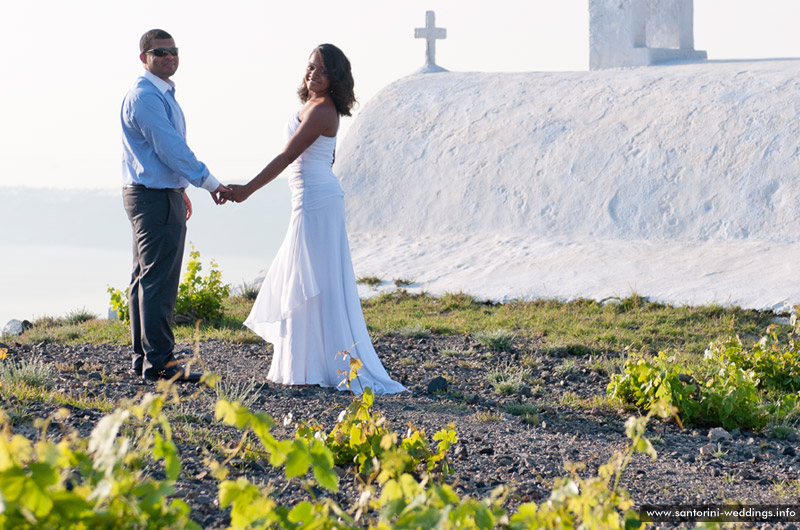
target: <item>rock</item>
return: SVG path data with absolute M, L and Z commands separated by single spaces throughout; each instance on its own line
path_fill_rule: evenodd
M 209 505 L 213 504 L 213 499 L 208 495 L 199 495 L 194 498 L 194 502 L 199 505 Z
M 708 434 L 708 438 L 712 443 L 719 442 L 732 439 L 731 434 L 726 430 L 722 428 L 718 427 L 710 430 Z
M 448 388 L 448 383 L 446 379 L 440 376 L 437 376 L 428 383 L 427 390 L 427 394 L 435 394 L 441 392 L 447 392 Z
M 98 381 L 102 381 L 102 375 L 97 372 L 93 372 L 88 375 L 88 379 L 91 380 Z
M 491 446 L 487 446 L 485 447 L 484 447 L 479 450 L 479 454 L 484 455 L 490 455 L 494 454 L 494 450 Z
M 718 448 L 716 444 L 712 443 L 709 443 L 704 445 L 700 448 L 699 453 L 702 456 L 710 456 L 717 452 Z
M 781 454 L 788 456 L 792 456 L 793 457 L 797 455 L 796 451 L 793 446 L 788 445 L 784 446 L 781 452 Z
M 513 457 L 512 457 L 508 455 L 498 455 L 495 459 L 496 464 L 498 465 L 507 467 L 513 465 L 514 461 Z
M 21 321 L 14 319 L 8 322 L 3 329 L 2 334 L 4 336 L 18 336 L 23 334 L 25 330 Z

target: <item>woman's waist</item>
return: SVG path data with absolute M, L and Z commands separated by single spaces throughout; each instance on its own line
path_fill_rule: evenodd
M 291 196 L 291 201 L 293 209 L 300 208 L 312 208 L 323 205 L 330 199 L 344 197 L 344 192 L 338 182 L 336 181 L 328 184 L 305 186 L 307 185 L 294 185 L 290 182 L 289 184 Z
M 335 183 L 338 185 L 338 179 L 329 165 L 326 167 L 312 167 L 308 166 L 290 167 L 287 175 L 290 186 L 295 185 L 323 185 Z

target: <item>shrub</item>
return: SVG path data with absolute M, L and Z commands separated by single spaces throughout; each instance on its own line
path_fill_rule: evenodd
M 707 355 L 701 373 L 693 374 L 684 366 L 662 352 L 654 359 L 632 357 L 624 364 L 623 374 L 614 374 L 607 388 L 608 399 L 631 404 L 646 410 L 661 399 L 677 408 L 680 417 L 684 422 L 706 425 L 720 425 L 728 429 L 739 427 L 744 428 L 762 428 L 766 421 L 766 412 L 761 405 L 756 386 L 757 382 L 752 372 L 746 371 L 731 363 Z
M 230 285 L 222 283 L 222 274 L 217 268 L 216 262 L 211 260 L 209 274 L 205 277 L 199 276 L 202 268 L 199 258 L 200 254 L 192 245 L 186 271 L 183 280 L 179 286 L 175 309 L 176 315 L 184 315 L 194 319 L 208 319 L 212 320 L 220 318 L 223 299 L 230 295 Z
M 222 283 L 222 276 L 215 262 L 211 260 L 209 273 L 205 278 L 200 275 L 202 269 L 199 252 L 192 245 L 186 271 L 178 289 L 175 310 L 176 317 L 181 317 L 185 320 L 207 319 L 212 320 L 219 319 L 222 315 L 222 301 L 230 295 L 230 285 Z M 117 313 L 118 318 L 127 324 L 130 322 L 128 294 L 118 289 L 108 286 L 107 290 L 110 296 L 110 305 Z
M 737 335 L 726 342 L 710 346 L 708 353 L 723 361 L 727 360 L 745 370 L 753 372 L 754 376 L 759 382 L 760 387 L 766 390 L 773 390 L 787 392 L 800 392 L 800 341 L 793 330 L 789 335 L 787 341 L 783 341 L 778 337 L 775 326 L 770 326 L 765 334 L 758 343 L 748 350 L 744 346 Z
M 126 324 L 126 325 L 130 323 L 129 302 L 128 290 L 123 291 L 107 285 L 107 291 L 110 296 L 110 306 L 116 313 L 118 319 Z

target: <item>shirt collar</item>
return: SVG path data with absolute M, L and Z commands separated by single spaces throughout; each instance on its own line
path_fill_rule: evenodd
M 165 81 L 147 70 L 144 71 L 143 77 L 148 80 L 155 85 L 158 90 L 164 95 L 170 90 L 175 88 L 175 84 L 171 80 Z

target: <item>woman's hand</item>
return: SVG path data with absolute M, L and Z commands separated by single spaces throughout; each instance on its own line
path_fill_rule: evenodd
M 220 193 L 221 197 L 227 201 L 239 203 L 244 201 L 252 194 L 248 190 L 246 186 L 240 185 L 228 185 L 228 190 Z

